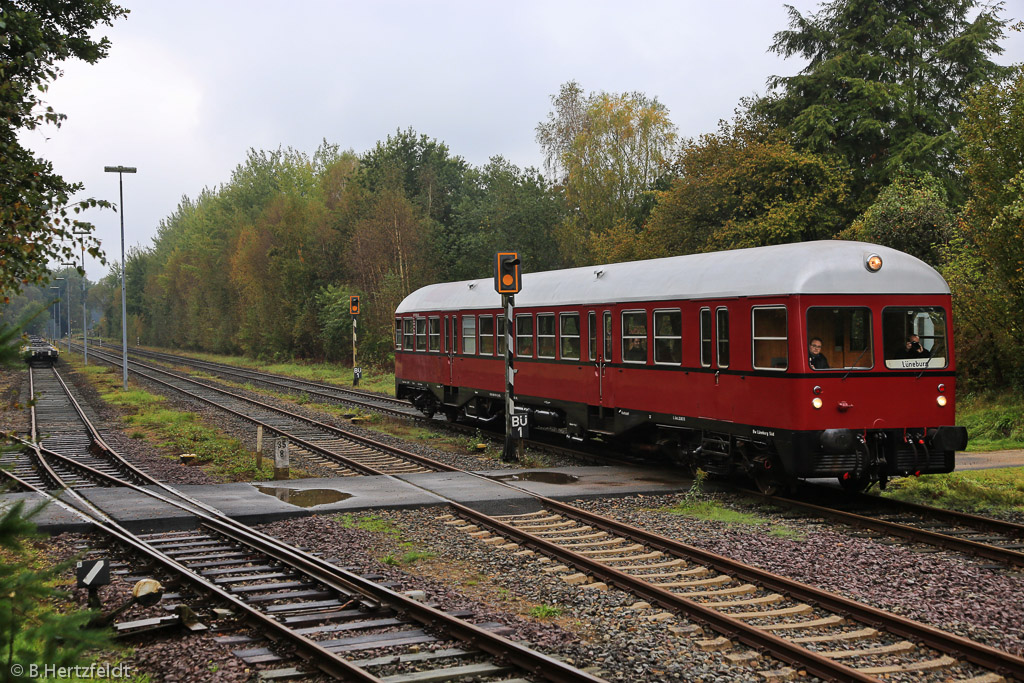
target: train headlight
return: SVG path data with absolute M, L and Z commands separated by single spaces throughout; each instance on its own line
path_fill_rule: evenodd
M 938 405 L 941 407 L 943 407 L 947 405 L 947 400 L 946 396 L 942 395 L 939 395 L 936 400 Z
M 869 272 L 877 272 L 881 269 L 882 265 L 882 259 L 879 255 L 875 254 L 870 254 L 865 261 L 865 265 Z
M 820 409 L 822 408 L 823 402 L 821 398 L 820 397 L 816 397 L 812 399 L 812 406 L 816 409 Z

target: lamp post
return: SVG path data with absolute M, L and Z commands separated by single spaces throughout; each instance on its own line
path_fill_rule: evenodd
M 55 337 L 55 345 L 59 350 L 59 344 L 60 338 L 63 334 L 63 330 L 61 325 L 62 319 L 61 321 L 60 293 L 60 289 L 58 284 L 58 316 L 57 333 Z M 67 278 L 63 277 L 55 277 L 54 280 L 63 280 L 66 284 L 66 290 L 69 286 L 67 283 Z M 69 301 L 68 312 L 70 312 L 70 303 Z M 70 329 L 70 321 L 68 324 L 69 331 Z M 70 342 L 70 331 L 69 332 L 69 344 Z
M 68 339 L 67 337 L 68 350 L 69 356 L 71 352 L 71 330 L 72 324 L 71 313 L 70 284 L 70 278 L 68 278 L 67 283 L 68 309 Z M 77 263 L 63 263 L 62 265 L 66 267 L 76 267 Z M 68 273 L 69 277 L 70 273 Z
M 84 238 L 82 238 L 81 247 L 81 264 L 82 272 L 81 285 L 83 316 L 82 327 L 83 325 L 83 365 L 88 366 L 87 330 L 88 324 L 87 314 L 86 297 L 84 250 Z M 81 235 L 89 234 L 89 231 L 75 231 L 74 234 Z
M 119 177 L 119 185 L 120 199 L 118 208 L 120 216 L 121 236 L 121 283 L 122 305 L 122 350 L 123 372 L 123 389 L 127 392 L 128 372 L 127 345 L 126 298 L 125 273 L 124 238 L 123 187 L 123 173 L 137 173 L 136 167 L 116 166 L 106 166 L 103 171 L 107 172 L 118 173 Z
M 56 307 L 57 305 L 56 315 L 51 326 L 51 339 L 56 340 L 58 336 L 60 309 L 60 298 L 59 294 L 60 290 L 59 286 L 50 286 L 49 289 L 53 290 L 57 290 L 57 295 L 55 299 Z

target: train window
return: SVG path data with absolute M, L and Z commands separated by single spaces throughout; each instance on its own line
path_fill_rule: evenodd
M 479 351 L 480 355 L 493 355 L 495 350 L 494 327 L 494 317 L 490 315 L 481 315 L 478 320 L 479 340 Z
M 399 351 L 402 347 L 402 323 L 401 318 L 396 318 L 395 321 L 394 335 L 394 339 L 395 349 Z
M 822 342 L 821 354 L 827 363 L 825 367 L 810 366 L 812 370 L 835 370 L 870 369 L 873 365 L 873 348 L 871 332 L 871 310 L 865 307 L 813 307 L 808 309 L 807 318 L 808 345 L 812 339 L 819 338 Z
M 537 356 L 540 358 L 554 358 L 556 346 L 555 337 L 555 318 L 554 314 L 537 314 Z
M 661 364 L 681 365 L 682 349 L 681 312 L 677 310 L 665 311 L 655 310 L 654 315 L 654 363 Z
M 700 336 L 701 344 L 700 359 L 702 367 L 710 367 L 712 353 L 711 312 L 710 308 L 702 308 L 700 311 Z
M 580 331 L 579 325 L 580 321 L 580 317 L 578 313 L 564 313 L 560 315 L 560 358 L 570 360 L 579 360 L 581 348 Z
M 517 357 L 532 357 L 534 352 L 533 325 L 533 318 L 531 314 L 516 315 L 516 335 L 515 333 L 516 344 L 515 349 Z
M 589 339 L 588 352 L 588 358 L 591 362 L 596 360 L 597 331 L 596 322 L 596 312 L 590 311 L 588 315 L 588 335 Z
M 645 311 L 628 311 L 622 313 L 622 348 L 623 362 L 636 363 L 647 363 L 647 316 Z
M 428 318 L 428 351 L 440 351 L 440 318 L 436 317 Z
M 944 368 L 948 364 L 946 316 L 944 309 L 938 307 L 925 306 L 921 307 L 886 307 L 882 313 L 882 328 L 886 367 L 890 369 L 913 369 Z
M 756 307 L 752 308 L 753 328 L 753 367 L 758 369 L 783 370 L 788 369 L 788 345 L 787 308 L 776 306 L 774 307 Z
M 613 338 L 612 321 L 612 315 L 610 311 L 604 311 L 604 338 L 603 359 L 606 361 L 611 362 L 612 358 Z
M 416 351 L 427 351 L 427 320 L 423 318 L 416 319 Z
M 464 354 L 476 354 L 476 318 L 471 315 L 466 315 L 462 317 L 462 348 Z
M 505 316 L 503 315 L 496 316 L 497 330 L 496 336 L 497 348 L 497 355 L 501 356 L 505 356 L 506 346 L 505 321 Z
M 716 324 L 715 333 L 717 344 L 717 363 L 719 368 L 727 368 L 729 364 L 729 313 L 727 308 L 723 307 L 716 308 Z
M 408 351 L 414 350 L 414 335 L 415 327 L 414 329 L 415 322 L 413 318 L 405 318 L 403 325 L 404 349 Z

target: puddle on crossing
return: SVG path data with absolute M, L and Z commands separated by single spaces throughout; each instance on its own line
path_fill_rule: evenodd
M 308 508 L 341 501 L 353 497 L 349 494 L 329 489 L 298 489 L 281 487 L 261 486 L 255 486 L 257 490 L 264 494 L 273 496 L 284 502 L 300 507 Z
M 574 483 L 580 480 L 578 476 L 557 472 L 525 472 L 521 473 L 489 477 L 497 481 L 515 482 L 520 481 L 524 481 L 561 485 Z

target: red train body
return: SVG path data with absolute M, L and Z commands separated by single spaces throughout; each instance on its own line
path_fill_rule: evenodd
M 954 426 L 955 382 L 949 288 L 938 273 L 924 263 L 898 251 L 864 243 L 827 241 L 720 252 L 524 275 L 509 338 L 515 352 L 515 404 L 532 415 L 532 423 L 580 439 L 597 437 L 627 440 L 638 447 L 663 451 L 674 459 L 721 475 L 747 471 L 766 491 L 799 477 L 834 477 L 856 489 L 898 474 L 952 472 L 955 452 L 966 447 L 966 429 Z M 505 333 L 501 302 L 489 279 L 427 286 L 405 298 L 395 315 L 396 392 L 429 415 L 442 410 L 449 418 L 499 423 L 503 418 Z M 819 338 L 827 369 L 812 368 L 808 346 Z

